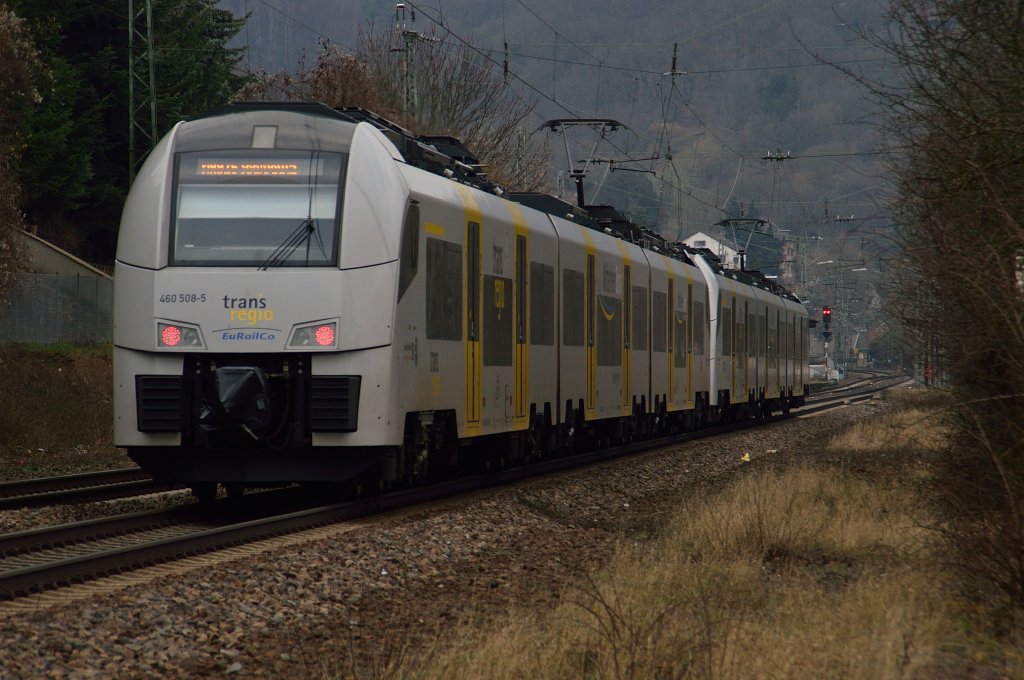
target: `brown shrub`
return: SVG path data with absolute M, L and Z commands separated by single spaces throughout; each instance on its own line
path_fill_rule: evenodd
M 74 348 L 63 346 L 38 347 L 34 346 L 8 345 L 0 347 L 0 478 L 48 474 L 54 471 L 67 472 L 129 464 L 127 460 L 113 445 L 112 372 L 110 347 Z

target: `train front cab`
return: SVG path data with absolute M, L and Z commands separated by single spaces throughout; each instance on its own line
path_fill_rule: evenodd
M 401 427 L 390 419 L 392 334 L 400 239 L 407 192 L 395 167 L 398 151 L 372 126 L 339 121 L 326 109 L 253 110 L 244 108 L 179 125 L 152 151 L 129 194 L 121 224 L 115 270 L 115 442 L 154 477 L 189 483 L 205 492 L 218 481 L 237 487 L 282 481 L 319 481 L 350 478 L 401 443 Z M 283 167 L 290 176 L 272 176 Z
M 716 261 L 710 261 L 699 254 L 692 254 L 693 260 L 707 286 L 710 315 L 709 323 L 709 351 L 704 363 L 708 366 L 710 402 L 716 419 L 728 421 L 757 415 L 761 412 L 762 382 L 764 371 L 764 357 L 759 351 L 758 311 L 759 303 L 757 292 L 749 284 L 749 277 L 740 273 L 722 270 Z
M 803 403 L 801 356 L 798 350 L 803 346 L 802 335 L 806 316 L 800 303 L 788 293 L 781 294 L 757 275 L 721 269 L 698 254 L 693 257 L 708 284 L 711 307 L 716 312 L 711 322 L 712 352 L 709 363 L 712 374 L 711 389 L 713 402 L 721 418 L 729 420 L 769 416 L 772 412 L 785 412 Z

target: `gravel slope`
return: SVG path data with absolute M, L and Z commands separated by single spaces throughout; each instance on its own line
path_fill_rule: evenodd
M 218 565 L 204 561 L 187 573 L 158 576 L 143 583 L 56 606 L 44 606 L 45 598 L 36 599 L 38 610 L 15 612 L 0 607 L 0 678 L 53 678 L 322 677 L 321 667 L 369 669 L 382 650 L 393 657 L 429 648 L 443 630 L 472 616 L 498 616 L 514 606 L 540 612 L 553 607 L 580 570 L 601 567 L 623 536 L 641 536 L 655 526 L 691 491 L 728 478 L 750 465 L 740 458 L 747 453 L 753 462 L 814 454 L 807 441 L 885 408 L 885 402 L 873 402 L 603 465 L 379 520 L 354 530 L 322 532 L 317 540 L 286 542 L 278 547 L 235 559 L 222 556 Z M 46 520 L 25 510 L 17 516 L 0 517 L 0 528 Z

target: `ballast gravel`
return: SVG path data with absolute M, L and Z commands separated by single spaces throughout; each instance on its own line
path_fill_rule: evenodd
M 12 612 L 0 606 L 0 678 L 310 678 L 381 677 L 370 670 L 383 659 L 427 650 L 459 623 L 499 617 L 514 608 L 541 613 L 556 606 L 562 593 L 587 570 L 601 569 L 622 537 L 642 537 L 684 502 L 690 492 L 724 481 L 763 458 L 813 455 L 813 439 L 887 407 L 885 401 L 873 401 L 805 418 L 795 419 L 601 465 L 392 516 L 345 533 L 275 549 L 64 604 L 41 606 L 37 611 Z M 47 524 L 49 510 L 0 514 L 0 529 Z

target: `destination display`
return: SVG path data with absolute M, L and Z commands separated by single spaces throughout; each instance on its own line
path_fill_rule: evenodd
M 254 160 L 201 158 L 196 161 L 196 176 L 242 176 L 259 177 L 282 176 L 309 176 L 310 163 L 308 159 L 270 160 Z

